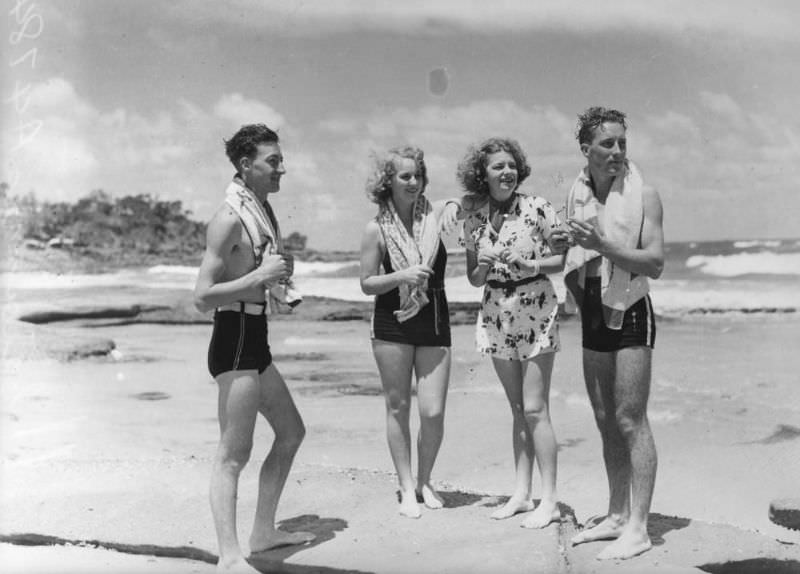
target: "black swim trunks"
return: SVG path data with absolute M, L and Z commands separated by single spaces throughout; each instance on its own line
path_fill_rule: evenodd
M 621 329 L 615 330 L 607 327 L 604 320 L 601 298 L 601 281 L 599 277 L 586 277 L 584 299 L 581 308 L 581 315 L 583 348 L 600 352 L 613 352 L 624 348 L 642 346 L 653 348 L 656 334 L 655 316 L 649 295 L 640 299 L 625 312 Z
M 267 321 L 263 305 L 247 304 L 248 313 L 243 304 L 239 303 L 215 311 L 213 332 L 208 352 L 208 369 L 213 377 L 228 371 L 255 370 L 262 374 L 272 362 L 272 358 L 268 341 Z M 239 311 L 230 309 L 239 305 Z M 255 306 L 257 314 L 251 314 Z

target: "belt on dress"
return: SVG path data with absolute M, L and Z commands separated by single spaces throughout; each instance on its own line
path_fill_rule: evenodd
M 497 289 L 513 290 L 520 286 L 531 283 L 547 276 L 541 273 L 537 275 L 526 277 L 516 280 L 507 281 L 489 280 L 486 283 L 489 287 Z
M 263 315 L 266 311 L 266 303 L 258 303 L 236 302 L 226 305 L 220 306 L 215 309 L 218 311 L 232 311 L 245 314 L 254 315 Z

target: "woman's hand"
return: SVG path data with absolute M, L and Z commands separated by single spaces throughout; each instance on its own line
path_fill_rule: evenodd
M 420 264 L 398 271 L 398 277 L 401 283 L 402 283 L 414 286 L 422 286 L 428 278 L 433 274 L 433 270 L 427 265 Z
M 521 269 L 531 269 L 533 261 L 524 258 L 518 251 L 508 249 L 504 251 L 502 260 L 509 266 L 515 266 Z
M 501 253 L 495 249 L 491 248 L 489 249 L 479 249 L 478 254 L 477 261 L 479 266 L 492 267 L 496 263 L 502 261 L 501 257 Z
M 567 252 L 569 248 L 575 245 L 575 243 L 570 232 L 561 228 L 557 228 L 552 230 L 547 241 L 551 249 L 552 253 L 561 255 Z

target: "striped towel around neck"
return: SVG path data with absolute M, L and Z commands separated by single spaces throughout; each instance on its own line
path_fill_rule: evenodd
M 376 220 L 380 227 L 392 267 L 395 271 L 421 264 L 433 267 L 438 251 L 440 237 L 438 225 L 431 204 L 424 195 L 420 195 L 416 200 L 413 210 L 412 234 L 410 234 L 400 219 L 391 199 L 381 204 Z M 413 286 L 406 284 L 399 285 L 400 307 L 394 314 L 399 322 L 404 322 L 416 315 L 429 301 L 427 294 L 427 280 L 422 286 Z
M 278 223 L 268 203 L 260 201 L 253 191 L 252 192 L 237 175 L 228 186 L 225 193 L 225 201 L 238 215 L 246 232 L 250 238 L 257 266 L 261 263 L 264 256 L 283 252 L 283 244 Z M 302 302 L 302 298 L 290 279 L 265 286 L 265 298 L 268 304 L 268 311 L 272 311 L 275 304 L 284 304 L 293 307 Z

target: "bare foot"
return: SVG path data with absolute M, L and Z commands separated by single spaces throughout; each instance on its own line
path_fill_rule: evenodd
M 268 551 L 279 547 L 305 544 L 314 540 L 317 536 L 310 532 L 297 531 L 295 532 L 288 532 L 277 529 L 264 538 L 259 540 L 250 540 L 251 555 Z
M 236 559 L 223 561 L 221 558 L 217 563 L 216 572 L 218 573 L 233 574 L 261 574 L 258 570 L 249 565 L 249 564 L 242 556 Z
M 444 507 L 444 502 L 440 495 L 427 483 L 416 491 L 421 498 L 427 508 L 432 509 L 440 509 Z
M 534 509 L 534 504 L 532 500 L 525 500 L 513 497 L 511 497 L 506 504 L 496 510 L 491 514 L 491 518 L 497 520 L 507 519 L 519 513 L 528 512 Z
M 616 559 L 623 560 L 632 558 L 647 551 L 652 548 L 652 544 L 646 533 L 635 533 L 626 531 L 599 553 L 596 558 L 599 560 L 605 560 Z
M 557 502 L 542 501 L 535 509 L 521 524 L 522 528 L 539 529 L 543 528 L 555 521 L 560 521 L 561 515 Z
M 419 505 L 416 500 L 416 494 L 414 490 L 400 492 L 400 497 L 399 513 L 403 516 L 416 519 L 421 517 L 421 511 Z
M 588 542 L 603 540 L 613 540 L 619 537 L 624 529 L 625 523 L 618 519 L 607 517 L 604 520 L 592 527 L 584 530 L 575 535 L 571 540 L 572 546 Z

